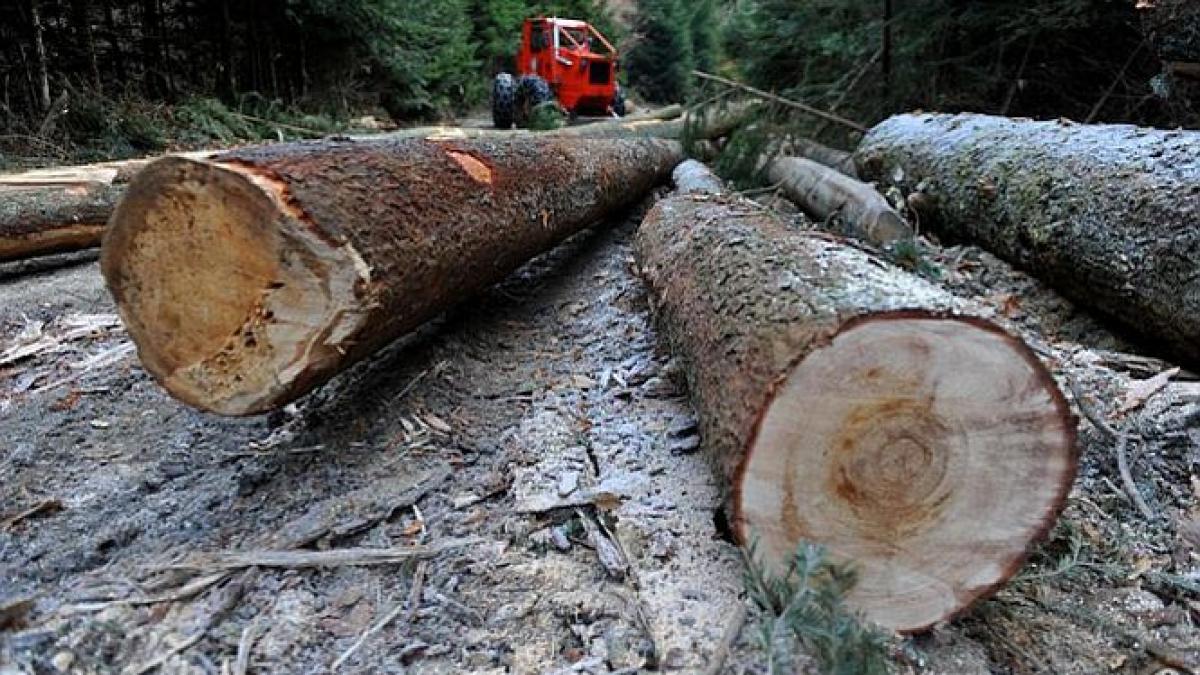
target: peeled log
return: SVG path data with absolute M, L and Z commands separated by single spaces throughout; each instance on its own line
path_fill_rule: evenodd
M 801 157 L 781 157 L 771 160 L 767 167 L 768 180 L 775 185 L 793 202 L 811 216 L 822 221 L 839 220 L 842 232 L 850 236 L 882 246 L 913 238 L 913 231 L 882 195 L 873 187 L 817 162 Z
M 1020 567 L 1030 543 L 1046 534 L 1064 503 L 1077 467 L 1073 418 L 1054 380 L 1025 344 L 986 320 L 962 313 L 971 309 L 938 287 L 825 235 L 801 232 L 744 200 L 701 192 L 664 198 L 648 213 L 637 235 L 636 248 L 664 335 L 684 365 L 706 448 L 726 489 L 731 526 L 741 543 L 754 543 L 768 566 L 778 573 L 803 539 L 825 545 L 836 559 L 853 562 L 860 577 L 848 600 L 870 620 L 895 631 L 918 631 L 956 614 L 1009 578 Z
M 287 403 L 576 232 L 636 200 L 667 175 L 682 155 L 678 144 L 659 140 L 593 140 L 550 138 L 511 138 L 503 140 L 408 140 L 273 145 L 221 154 L 207 161 L 168 157 L 154 162 L 136 176 L 114 214 L 102 248 L 101 269 L 146 369 L 174 396 L 201 409 L 233 415 L 263 412 Z
M 950 240 L 973 242 L 1038 277 L 1068 297 L 1111 318 L 1193 366 L 1200 363 L 1200 181 L 1200 133 L 1110 125 L 1082 125 L 1066 122 L 1039 122 L 978 115 L 899 115 L 883 122 L 864 137 L 856 156 L 862 175 L 920 195 L 909 202 L 922 204 L 922 224 Z

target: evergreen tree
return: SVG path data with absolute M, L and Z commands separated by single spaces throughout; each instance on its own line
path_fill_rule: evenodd
M 690 31 L 690 18 L 679 0 L 640 0 L 634 29 L 636 41 L 625 58 L 630 85 L 650 101 L 659 102 L 682 102 L 688 95 L 694 61 Z
M 699 0 L 692 12 L 690 29 L 695 68 L 702 71 L 709 72 L 715 71 L 717 67 L 719 43 L 719 29 L 715 4 L 715 0 Z

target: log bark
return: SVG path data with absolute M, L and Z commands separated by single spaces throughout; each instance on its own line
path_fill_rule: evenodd
M 823 222 L 834 222 L 842 233 L 882 247 L 913 237 L 913 231 L 906 222 L 874 187 L 849 177 L 820 163 L 802 157 L 780 157 L 770 161 L 766 168 L 770 183 L 777 184 L 785 196 L 809 215 Z
M 786 143 L 787 154 L 803 157 L 831 168 L 853 179 L 858 179 L 857 168 L 855 164 L 853 154 L 827 146 L 807 138 L 792 138 Z
M 579 230 L 640 198 L 680 160 L 680 145 L 662 140 L 605 140 L 515 137 L 501 140 L 329 141 L 242 149 L 204 160 L 168 157 L 150 164 L 135 177 L 113 216 L 102 247 L 101 269 L 146 369 L 174 396 L 198 408 L 229 415 L 253 414 L 282 406 Z
M 68 187 L 13 189 L 0 190 L 0 262 L 50 253 L 64 252 L 97 246 L 111 212 L 122 192 L 120 188 L 102 184 L 84 184 Z
M 817 542 L 857 568 L 860 579 L 848 600 L 872 621 L 896 631 L 918 631 L 955 614 L 1008 579 L 1022 563 L 1028 544 L 1046 533 L 1062 507 L 1077 468 L 1073 418 L 1054 380 L 1023 342 L 971 313 L 973 309 L 947 292 L 826 234 L 800 231 L 745 200 L 705 193 L 678 193 L 659 202 L 645 217 L 636 239 L 636 250 L 665 339 L 683 363 L 706 450 L 726 491 L 728 516 L 740 542 L 755 545 L 769 569 L 780 572 L 801 541 Z
M 882 122 L 866 136 L 856 154 L 862 176 L 896 186 L 915 196 L 908 201 L 922 205 L 922 225 L 947 239 L 978 244 L 1048 283 L 1069 298 L 1116 321 L 1191 366 L 1200 364 L 1200 153 L 1200 133 L 1108 125 L 1082 125 L 1066 122 L 1039 122 L 975 115 L 901 115 Z
M 83 166 L 34 171 L 0 177 L 0 219 L 0 261 L 99 246 L 104 226 L 129 180 L 155 157 Z M 353 140 L 370 141 L 407 138 L 452 139 L 518 137 L 524 138 L 549 137 L 634 139 L 638 138 L 681 139 L 689 119 L 680 116 L 678 105 L 635 118 L 592 123 L 545 132 L 516 131 L 453 127 L 427 127 L 401 130 L 381 136 L 357 136 Z M 723 135 L 740 119 L 733 115 L 716 115 L 695 126 L 690 132 L 695 138 L 716 138 L 714 134 Z M 182 157 L 199 158 L 213 156 L 213 150 L 177 154 Z M 17 188 L 24 193 L 16 196 Z

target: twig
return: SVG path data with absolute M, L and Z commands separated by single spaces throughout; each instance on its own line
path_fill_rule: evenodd
M 747 613 L 744 603 L 738 602 L 724 634 L 710 658 L 708 665 L 704 671 L 704 675 L 719 675 L 741 631 L 747 617 Z
M 387 548 L 351 548 L 320 551 L 268 550 L 211 553 L 198 555 L 178 563 L 162 566 L 158 569 L 235 569 L 254 566 L 284 568 L 298 568 L 392 564 L 412 559 L 430 558 L 448 550 L 482 543 L 484 539 L 476 538 L 448 540 L 437 544 Z
M 258 621 L 253 621 L 244 628 L 239 643 L 235 663 L 233 669 L 232 675 L 246 675 L 249 666 L 250 652 L 254 642 L 257 638 L 258 626 Z
M 134 675 L 142 675 L 158 668 L 164 664 L 170 659 L 192 647 L 205 637 L 208 631 L 214 626 L 229 612 L 235 607 L 243 595 L 247 587 L 257 573 L 256 569 L 249 569 L 237 580 L 219 591 L 225 595 L 217 599 L 217 603 L 205 621 L 203 625 L 185 640 L 152 660 L 136 668 L 126 671 Z
M 1111 440 L 1115 439 L 1119 473 L 1123 484 L 1123 492 L 1145 517 L 1149 520 L 1154 520 L 1158 517 L 1145 501 L 1139 491 L 1130 471 L 1126 450 L 1128 443 L 1128 434 L 1116 431 L 1096 410 L 1085 402 L 1083 393 L 1078 383 L 1074 378 L 1068 377 L 1067 381 L 1080 411 L 1094 426 Z
M 806 104 L 779 96 L 769 92 L 722 77 L 693 69 L 692 74 L 703 79 L 707 79 L 718 82 L 727 86 L 737 88 L 757 96 L 807 113 L 852 129 L 865 134 L 869 130 L 862 125 L 833 113 L 827 112 Z
M 195 596 L 228 578 L 232 572 L 222 571 L 213 574 L 195 578 L 183 586 L 169 593 L 143 598 L 127 598 L 75 605 L 71 608 L 76 611 L 98 611 L 114 606 L 140 606 L 181 601 Z
M 234 115 L 252 121 L 293 131 L 310 135 L 316 137 L 323 137 L 329 135 L 328 133 L 308 128 L 288 124 L 240 112 L 230 111 Z
M 405 607 L 406 603 L 398 603 L 378 621 L 361 634 L 355 642 L 332 663 L 331 670 L 336 671 L 371 637 L 379 632 L 394 620 Z M 409 611 L 406 617 L 406 623 L 411 622 L 416 610 L 423 584 L 427 563 L 421 562 L 415 571 L 407 605 Z
M 47 499 L 42 501 L 30 508 L 13 516 L 4 522 L 5 529 L 10 529 L 24 521 L 39 515 L 55 513 L 64 509 L 63 501 L 56 499 Z
M 1158 517 L 1144 500 L 1131 474 L 1126 453 L 1126 447 L 1128 443 L 1128 434 L 1122 433 L 1117 441 L 1116 450 L 1119 471 L 1125 492 L 1147 520 L 1154 520 Z
M 1128 70 L 1142 50 L 1146 43 L 1144 39 L 1130 55 L 1110 85 L 1088 114 L 1085 123 L 1092 123 L 1109 99 L 1119 83 L 1123 81 Z

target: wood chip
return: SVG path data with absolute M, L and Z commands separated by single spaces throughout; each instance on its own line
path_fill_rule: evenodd
M 1156 393 L 1166 387 L 1170 380 L 1180 372 L 1180 368 L 1176 367 L 1160 373 L 1148 379 L 1135 381 L 1131 384 L 1126 392 L 1124 400 L 1118 411 L 1121 414 L 1127 413 L 1141 406 Z
M 44 500 L 32 507 L 11 517 L 5 521 L 4 525 L 6 529 L 10 529 L 26 520 L 40 516 L 49 515 L 64 510 L 65 506 L 61 500 L 53 498 Z

